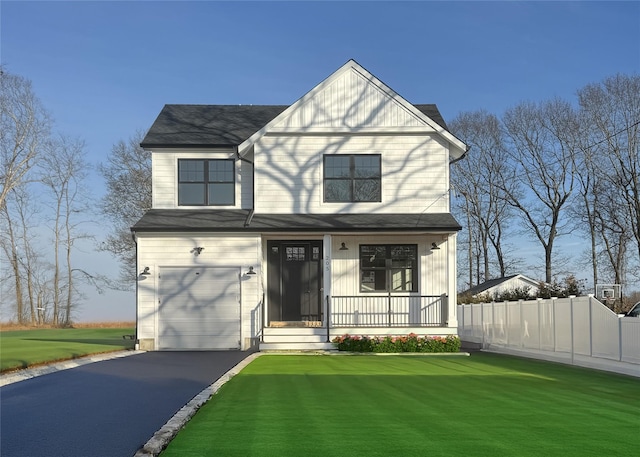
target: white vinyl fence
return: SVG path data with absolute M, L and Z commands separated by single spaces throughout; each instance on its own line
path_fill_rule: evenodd
M 640 375 L 640 318 L 620 317 L 592 296 L 564 299 L 543 299 L 458 305 L 458 332 L 461 340 L 481 344 L 484 349 L 500 352 L 518 353 L 534 357 L 631 374 Z

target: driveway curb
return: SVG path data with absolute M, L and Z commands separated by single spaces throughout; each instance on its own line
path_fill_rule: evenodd
M 165 425 L 161 427 L 145 445 L 135 453 L 134 457 L 156 457 L 166 448 L 171 441 L 198 410 L 205 403 L 226 383 L 245 368 L 251 362 L 263 354 L 258 352 L 250 355 L 232 368 L 211 385 L 203 390 L 198 394 L 176 413 Z

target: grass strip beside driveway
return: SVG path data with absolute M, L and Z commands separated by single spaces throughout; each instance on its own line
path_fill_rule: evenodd
M 47 329 L 8 331 L 0 332 L 0 372 L 23 368 L 39 364 L 76 358 L 92 354 L 122 350 L 133 348 L 134 340 L 123 339 L 123 335 L 135 334 L 134 328 L 73 328 L 69 329 Z
M 635 455 L 638 443 L 629 431 L 637 428 L 640 415 L 640 381 L 635 378 L 562 365 L 479 352 L 470 357 L 338 356 L 294 356 L 268 355 L 258 358 L 228 383 L 203 407 L 162 453 L 162 457 L 219 456 L 362 456 L 417 455 L 440 456 L 465 455 L 480 456 L 618 456 Z

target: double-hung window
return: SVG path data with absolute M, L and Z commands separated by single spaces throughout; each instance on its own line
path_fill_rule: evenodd
M 360 245 L 360 292 L 416 292 L 418 280 L 417 257 L 417 245 Z
M 178 164 L 178 205 L 211 206 L 233 206 L 235 202 L 235 195 L 234 160 L 224 159 L 211 159 L 207 160 L 195 159 L 179 159 Z
M 381 202 L 381 154 L 349 155 L 340 154 L 338 155 L 324 155 L 324 202 Z

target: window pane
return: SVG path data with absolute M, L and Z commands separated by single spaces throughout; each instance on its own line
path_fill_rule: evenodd
M 417 292 L 417 245 L 360 245 L 360 251 L 361 285 L 360 290 L 364 292 L 379 292 L 383 291 L 398 292 Z
M 305 247 L 299 246 L 301 247 L 286 247 L 286 261 L 306 261 L 306 251 Z
M 204 182 L 204 161 L 200 160 L 179 160 L 179 182 Z
M 347 202 L 351 201 L 351 180 L 325 180 L 325 201 L 338 202 Z
M 387 291 L 386 282 L 386 270 L 361 270 L 361 291 Z
M 364 268 L 374 268 L 372 267 L 384 268 L 386 259 L 386 246 L 372 246 L 362 245 L 360 252 L 361 267 Z
M 416 246 L 401 246 L 395 245 L 391 247 L 391 258 L 394 260 L 406 259 L 410 259 L 415 260 L 417 252 L 416 251 Z
M 205 205 L 205 184 L 202 183 L 198 184 L 184 183 L 180 183 L 178 191 L 179 193 L 178 200 L 179 198 L 178 205 Z
M 373 154 L 369 155 L 324 155 L 324 169 L 325 201 L 334 202 L 350 202 L 381 201 L 381 155 Z M 334 184 L 334 180 L 341 181 Z
M 213 183 L 209 185 L 209 205 L 233 205 L 235 201 L 234 194 L 235 187 L 233 183 Z
M 356 178 L 377 178 L 381 176 L 380 165 L 380 156 L 374 155 L 358 155 L 354 157 L 354 165 L 355 169 L 354 176 Z
M 354 197 L 353 201 L 381 201 L 380 194 L 380 180 L 368 179 L 363 180 L 356 180 L 354 183 Z
M 413 269 L 392 269 L 391 273 L 392 277 L 392 285 L 393 291 L 413 291 Z
M 233 171 L 234 165 L 233 161 L 229 160 L 209 160 L 209 182 L 233 182 L 234 180 Z
M 350 178 L 350 156 L 325 156 L 325 161 L 324 178 Z

